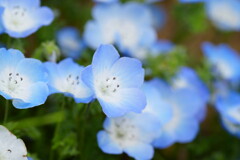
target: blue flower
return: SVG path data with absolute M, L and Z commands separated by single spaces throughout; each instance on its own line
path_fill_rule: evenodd
M 105 3 L 109 3 L 118 2 L 120 0 L 93 0 L 94 2 Z
M 109 117 L 114 117 L 121 116 L 130 111 L 140 113 L 146 105 L 146 99 L 143 93 L 140 88 L 143 83 L 144 79 L 144 70 L 140 61 L 136 59 L 132 58 L 123 57 L 119 58 L 120 57 L 116 49 L 111 45 L 101 45 L 96 51 L 93 57 L 92 64 L 85 69 L 82 74 L 83 81 L 93 90 L 95 98 L 97 98 L 101 105 L 105 114 Z
M 210 19 L 212 20 L 216 27 L 217 27 L 222 30 L 231 31 L 239 31 L 240 29 L 240 1 L 238 0 L 207 0 L 206 3 L 206 11 L 209 18 Z
M 40 27 L 48 25 L 53 21 L 54 17 L 53 13 L 49 8 L 45 7 L 40 7 L 40 0 L 0 0 L 0 5 L 4 10 L 0 16 L 1 16 L 1 24 L 3 28 L 4 31 L 12 37 L 17 38 L 24 38 L 37 31 Z
M 71 27 L 65 27 L 57 32 L 57 41 L 60 47 L 62 52 L 65 57 L 70 57 L 75 59 L 79 58 L 82 53 L 83 50 L 85 46 L 84 45 L 80 36 L 80 35 L 79 31 L 75 28 Z
M 186 3 L 194 3 L 201 2 L 205 2 L 205 0 L 179 0 L 179 2 Z
M 96 49 L 100 44 L 116 44 L 122 52 L 128 52 L 132 48 L 139 46 L 147 47 L 156 41 L 157 34 L 154 28 L 154 22 L 153 15 L 148 6 L 143 4 L 131 2 L 131 3 L 120 4 L 118 3 L 108 4 L 102 5 L 104 4 L 99 4 L 94 7 L 92 12 L 94 19 L 88 22 L 85 27 L 84 38 L 86 44 L 92 48 Z
M 231 82 L 234 83 L 238 82 L 240 79 L 240 69 L 239 71 L 240 65 L 240 57 L 237 52 L 225 44 L 221 44 L 217 46 L 215 46 L 210 43 L 206 42 L 207 43 L 203 43 L 202 48 L 203 51 L 212 68 L 214 74 L 220 78 Z
M 46 100 L 49 93 L 47 85 L 47 74 L 42 64 L 39 60 L 28 58 L 24 58 L 24 55 L 20 51 L 12 49 L 7 50 L 3 47 L 0 51 L 0 69 L 1 67 L 0 76 L 0 93 L 4 98 L 13 100 L 13 105 L 17 108 L 21 109 L 28 108 L 43 104 Z
M 154 153 L 154 149 L 151 144 L 154 138 L 156 133 L 159 132 L 159 126 L 160 126 L 159 122 L 155 119 L 149 114 L 143 113 L 145 114 L 139 114 L 129 113 L 122 117 L 114 118 L 106 118 L 104 125 L 104 130 L 97 133 L 98 144 L 102 151 L 109 154 L 120 154 L 124 152 L 130 156 L 138 160 L 142 160 L 151 159 Z
M 137 58 L 141 60 L 144 60 L 150 56 L 154 57 L 160 55 L 160 54 L 164 54 L 168 53 L 174 48 L 174 44 L 171 42 L 167 40 L 159 40 L 155 42 L 151 45 L 152 46 L 146 47 L 138 46 L 130 50 L 129 51 L 127 54 L 129 56 Z
M 21 139 L 19 139 L 14 135 L 6 128 L 4 126 L 0 125 L 0 142 L 1 146 L 0 153 L 0 159 L 3 160 L 28 160 L 27 155 L 27 151 L 26 147 L 24 143 Z
M 201 121 L 205 118 L 206 112 L 206 105 L 210 97 L 210 95 L 209 91 L 207 87 L 198 76 L 196 72 L 192 69 L 187 67 L 181 67 L 176 76 L 172 78 L 172 85 L 174 89 L 186 89 L 184 88 L 191 90 L 193 93 L 194 91 L 196 95 L 198 95 L 201 100 L 202 101 L 198 101 L 202 104 L 199 105 L 202 106 L 196 116 L 197 118 L 198 116 L 200 121 Z
M 83 83 L 82 78 L 82 72 L 84 68 L 84 67 L 79 65 L 76 63 L 74 63 L 72 59 L 68 58 L 64 60 L 63 60 L 57 64 L 53 62 L 48 62 L 44 63 L 45 66 L 49 74 L 49 86 L 50 92 L 51 94 L 56 93 L 63 93 L 67 96 L 72 97 L 75 99 L 76 103 L 87 103 L 91 101 L 93 97 L 92 98 L 93 94 L 92 91 Z
M 172 89 L 169 85 L 162 81 L 158 79 L 154 79 L 148 82 L 145 82 L 144 86 L 144 90 L 147 98 L 147 106 L 144 111 L 144 113 L 151 113 L 154 117 L 158 117 L 161 123 L 161 132 L 159 136 L 154 140 L 153 145 L 158 148 L 164 148 L 168 147 L 177 142 L 184 143 L 191 142 L 196 136 L 198 132 L 199 128 L 199 120 L 195 116 L 196 114 L 202 106 L 199 105 L 200 101 L 199 97 L 195 93 L 190 90 L 186 89 Z
M 221 116 L 222 122 L 223 125 L 226 130 L 232 134 L 240 138 L 240 94 L 236 92 L 230 91 L 227 95 L 223 96 L 218 96 L 215 102 L 216 109 L 217 109 Z

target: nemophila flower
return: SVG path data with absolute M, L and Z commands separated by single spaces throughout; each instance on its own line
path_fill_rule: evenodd
M 201 121 L 204 119 L 206 112 L 206 105 L 209 99 L 209 95 L 210 97 L 209 91 L 207 87 L 202 81 L 194 70 L 190 68 L 186 67 L 182 67 L 178 72 L 175 77 L 172 78 L 172 85 L 174 89 L 189 89 L 192 91 L 201 98 L 200 105 L 202 106 L 196 116 L 197 118 L 198 116 Z
M 95 2 L 104 3 L 108 3 L 119 2 L 119 0 L 92 0 Z
M 144 79 L 144 70 L 140 61 L 136 59 L 132 58 L 125 57 L 119 58 L 119 55 L 116 49 L 111 45 L 101 45 L 96 51 L 93 57 L 92 64 L 85 69 L 82 74 L 82 78 L 85 83 L 93 90 L 95 98 L 97 98 L 102 107 L 104 113 L 109 117 L 114 117 L 121 116 L 128 112 L 135 112 L 140 113 L 146 105 L 146 99 L 143 93 L 140 88 L 143 83 Z
M 199 97 L 195 93 L 190 90 L 186 89 L 182 89 L 174 90 L 167 84 L 158 79 L 155 79 L 148 82 L 145 82 L 144 86 L 144 90 L 147 98 L 147 106 L 144 112 L 150 113 L 159 119 L 162 125 L 160 126 L 161 132 L 159 136 L 154 140 L 153 145 L 158 148 L 164 148 L 168 147 L 177 142 L 181 143 L 185 143 L 190 142 L 195 138 L 197 133 L 199 129 L 199 120 L 195 116 L 201 106 L 199 104 Z
M 19 139 L 14 135 L 8 131 L 5 127 L 0 125 L 0 159 L 3 160 L 28 160 L 27 156 L 27 152 L 26 147 L 24 143 L 21 139 Z
M 3 28 L 4 32 L 5 32 L 12 37 L 17 38 L 24 38 L 37 31 L 40 27 L 48 25 L 52 22 L 54 18 L 54 14 L 53 13 L 49 8 L 45 7 L 40 7 L 40 0 L 1 0 L 0 3 L 0 7 L 2 7 L 3 11 L 1 15 L 1 24 Z
M 154 42 L 151 46 L 147 47 L 138 46 L 130 50 L 129 51 L 127 55 L 133 57 L 137 58 L 141 60 L 144 60 L 148 58 L 149 57 L 155 57 L 161 54 L 165 54 L 170 52 L 174 47 L 174 44 L 171 42 L 167 40 L 159 40 L 155 42 Z
M 146 47 L 152 44 L 156 39 L 157 34 L 154 28 L 154 22 L 151 11 L 147 5 L 142 4 L 133 2 L 123 4 L 117 3 L 108 4 L 102 5 L 104 4 L 99 4 L 94 7 L 92 12 L 94 19 L 88 22 L 85 27 L 84 38 L 86 44 L 92 48 L 97 48 L 101 44 L 115 44 L 119 47 L 122 52 L 126 52 L 133 48 L 137 46 L 141 46 Z
M 97 133 L 98 144 L 102 151 L 109 154 L 120 154 L 124 152 L 130 156 L 138 160 L 144 160 L 151 159 L 154 153 L 154 149 L 151 143 L 155 137 L 155 133 L 159 131 L 159 122 L 149 114 L 140 114 L 130 113 L 122 117 L 114 118 L 106 118 L 104 125 L 104 130 Z
M 68 58 L 63 60 L 57 64 L 53 62 L 48 62 L 44 63 L 49 75 L 49 86 L 50 92 L 51 94 L 56 93 L 64 93 L 66 96 L 73 97 L 77 103 L 87 103 L 91 101 L 93 93 L 92 92 L 83 82 L 82 79 L 82 72 L 84 68 L 83 66 L 77 65 L 79 64 L 73 62 L 72 58 Z
M 225 44 L 221 44 L 217 46 L 214 46 L 213 44 L 206 42 L 207 43 L 203 43 L 202 48 L 203 51 L 212 68 L 214 74 L 219 77 L 225 80 L 229 81 L 233 83 L 238 83 L 238 82 L 240 79 L 240 69 L 239 71 L 240 65 L 240 57 L 237 52 Z
M 233 92 L 229 92 L 229 94 L 224 96 L 220 96 L 216 98 L 215 104 L 216 108 L 220 114 L 221 115 L 222 123 L 225 129 L 232 134 L 240 138 L 240 94 L 232 91 Z
M 207 0 L 179 0 L 179 2 L 186 3 L 194 3 L 201 2 L 205 2 Z
M 80 35 L 79 31 L 75 28 L 71 27 L 66 27 L 64 28 L 63 28 L 57 32 L 57 42 L 59 45 L 64 56 L 66 57 L 70 57 L 75 59 L 79 58 L 82 53 L 82 52 L 84 48 L 84 44 L 80 36 Z
M 0 93 L 4 98 L 13 100 L 13 105 L 17 108 L 21 109 L 28 108 L 43 104 L 46 100 L 49 93 L 47 85 L 47 74 L 44 67 L 40 61 L 35 59 L 29 58 L 24 58 L 24 55 L 20 51 L 12 49 L 7 50 L 4 48 L 0 48 L 0 69 L 1 67 L 0 76 Z
M 238 0 L 207 0 L 206 3 L 206 11 L 208 16 L 210 20 L 212 20 L 215 26 L 222 30 L 231 31 L 239 31 L 240 29 L 240 1 Z

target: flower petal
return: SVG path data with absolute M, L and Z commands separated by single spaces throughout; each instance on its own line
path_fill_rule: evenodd
M 101 149 L 103 152 L 111 154 L 120 154 L 124 151 L 121 150 L 123 149 L 115 143 L 114 142 L 108 134 L 108 133 L 104 131 L 99 131 L 97 135 L 98 145 Z
M 92 64 L 93 75 L 94 79 L 101 77 L 102 74 L 108 72 L 112 66 L 117 60 L 120 57 L 116 49 L 111 45 L 101 45 L 96 51 L 94 54 Z
M 124 88 L 130 88 L 128 87 L 135 88 L 135 87 L 137 88 L 142 86 L 144 79 L 144 70 L 140 61 L 136 59 L 132 58 L 124 57 L 116 61 L 111 69 L 111 71 L 112 75 L 119 78 L 120 86 Z
M 146 98 L 144 94 L 140 89 L 133 88 L 127 89 L 122 89 L 118 91 L 117 92 L 117 93 L 112 96 L 102 97 L 97 97 L 103 109 L 103 112 L 109 117 L 118 117 L 123 115 L 127 112 L 131 112 L 130 111 L 139 113 L 143 110 L 146 105 Z

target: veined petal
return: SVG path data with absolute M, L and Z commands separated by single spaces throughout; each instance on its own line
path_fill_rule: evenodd
M 109 71 L 112 66 L 117 60 L 120 57 L 116 49 L 111 45 L 101 45 L 96 51 L 94 54 L 92 62 L 92 67 L 94 79 L 98 79 L 104 73 L 109 72 Z
M 140 61 L 136 59 L 132 58 L 124 57 L 116 61 L 112 67 L 111 70 L 112 75 L 113 75 L 119 78 L 119 82 L 121 83 L 121 87 L 126 88 L 134 88 L 141 87 L 143 83 L 144 79 L 144 70 Z
M 97 97 L 103 109 L 103 112 L 109 117 L 118 117 L 123 115 L 127 112 L 131 112 L 130 111 L 139 113 L 143 110 L 146 105 L 146 98 L 144 94 L 140 89 L 134 88 L 124 88 L 126 89 L 121 89 L 115 94 L 111 96 L 109 96 Z
M 6 50 L 5 48 L 1 48 L 0 51 L 0 67 L 1 69 L 7 66 L 12 66 L 12 68 L 16 66 L 16 65 L 20 60 L 24 58 L 24 56 L 20 51 L 13 49 Z
M 47 76 L 48 76 L 45 69 L 43 65 L 39 60 L 30 58 L 26 58 L 26 59 L 21 60 L 16 67 L 16 73 L 19 73 L 23 75 L 29 79 L 33 82 L 40 81 L 47 82 Z
M 47 87 L 46 83 L 41 82 L 37 82 L 27 87 L 26 85 L 26 89 L 22 91 L 21 95 L 19 95 L 15 98 L 17 99 L 13 99 L 13 103 L 14 107 L 21 109 L 24 109 L 36 106 L 43 104 L 46 100 L 49 93 L 48 87 Z

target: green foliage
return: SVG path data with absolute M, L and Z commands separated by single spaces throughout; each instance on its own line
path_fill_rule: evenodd
M 169 79 L 173 76 L 175 75 L 175 74 L 181 66 L 186 66 L 188 62 L 188 57 L 186 49 L 184 47 L 178 46 L 179 47 L 175 47 L 170 53 L 164 54 L 160 54 L 157 56 L 148 57 L 148 59 L 146 63 L 147 71 L 147 75 L 148 73 L 150 77 L 147 78 L 156 77 L 160 77 L 168 80 Z
M 176 39 L 180 40 L 187 36 L 191 36 L 193 34 L 201 33 L 207 30 L 208 26 L 208 22 L 206 16 L 205 10 L 204 8 L 204 4 L 199 3 L 195 4 L 182 4 L 180 3 L 176 5 L 175 6 L 173 10 L 173 14 L 177 23 L 178 26 L 177 29 Z

